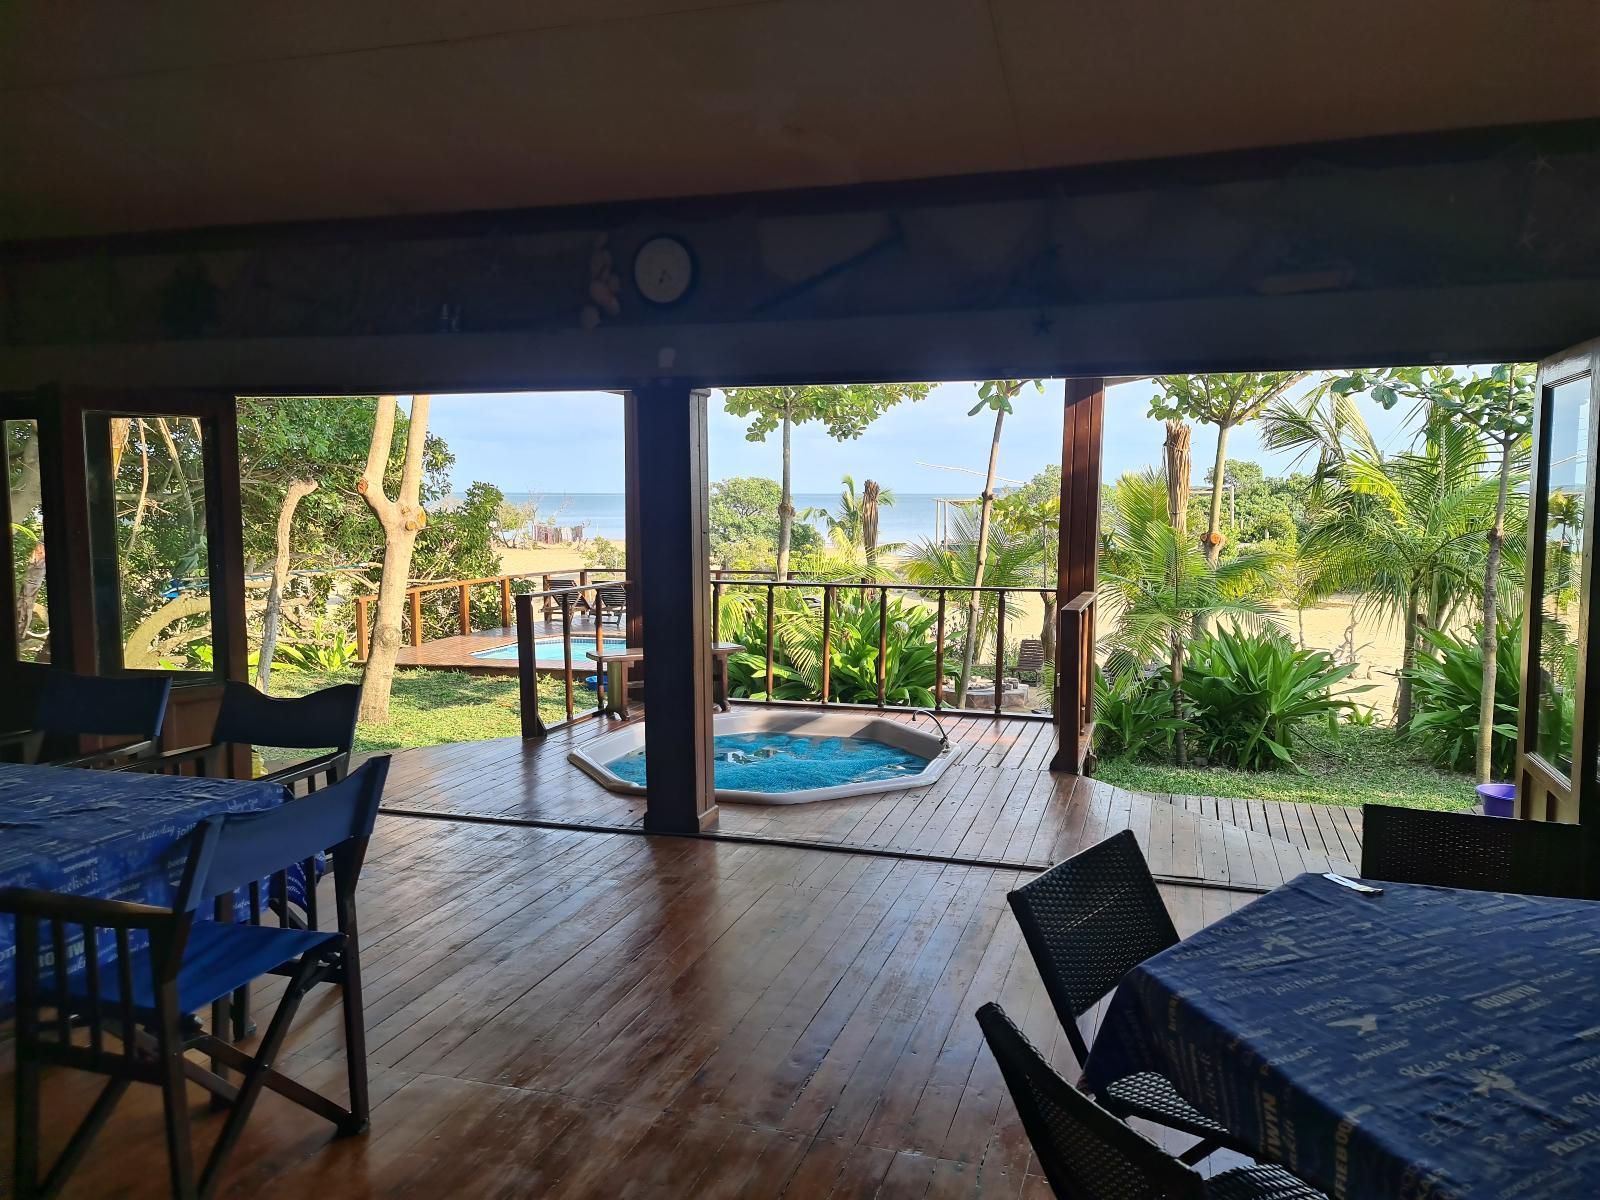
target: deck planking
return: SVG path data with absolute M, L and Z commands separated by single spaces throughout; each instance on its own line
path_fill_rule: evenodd
M 220 1195 L 456 1196 L 1025 1197 L 1048 1195 L 972 1012 L 996 998 L 1064 1071 L 1071 1054 L 1004 900 L 1023 873 L 779 847 L 386 817 L 381 818 L 360 890 L 374 1115 L 368 1136 L 338 1140 L 324 1123 L 268 1092 L 242 1137 Z M 160 1112 L 154 1089 L 136 1086 L 122 1102 L 65 1195 L 148 1199 L 166 1194 Z M 342 1099 L 337 995 L 326 989 L 307 1001 L 280 1063 L 286 1071 Z M 1240 893 L 1162 886 L 1178 930 L 1186 936 L 1249 901 Z M 86 1077 L 49 1073 L 45 1112 L 82 1111 L 92 1094 Z M 222 1121 L 191 1088 L 197 1149 L 208 1148 Z M 0 1169 L 9 1169 L 10 1081 L 0 1061 Z M 47 1154 L 66 1136 L 66 1120 L 47 1120 Z
M 1159 875 L 1249 887 L 1272 887 L 1304 871 L 1354 872 L 1360 857 L 1360 810 L 1323 805 L 1132 793 L 1094 779 L 1051 774 L 1047 769 L 1055 731 L 1046 721 L 942 715 L 958 752 L 939 780 L 927 787 L 803 805 L 720 805 L 719 830 L 724 833 L 788 842 L 903 854 L 932 855 L 1009 867 L 1043 868 L 1123 828 L 1132 829 Z M 398 812 L 563 823 L 622 830 L 642 829 L 644 800 L 607 791 L 567 761 L 570 750 L 621 727 L 615 719 L 585 721 L 557 729 L 543 740 L 504 739 L 398 751 L 394 758 L 385 805 Z M 909 714 L 891 712 L 888 719 L 910 721 Z

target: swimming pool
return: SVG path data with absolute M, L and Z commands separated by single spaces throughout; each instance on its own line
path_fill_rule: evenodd
M 565 660 L 562 640 L 558 638 L 547 638 L 535 641 L 535 663 L 541 665 L 563 665 Z M 573 664 L 576 668 L 581 666 L 593 670 L 593 663 L 585 656 L 596 650 L 596 642 L 593 636 L 571 638 Z M 518 661 L 518 646 L 514 643 L 474 652 L 474 659 L 493 661 Z M 608 638 L 605 644 L 614 649 L 621 647 L 625 640 L 620 636 Z
M 790 733 L 754 732 L 714 737 L 714 776 L 716 789 L 776 793 L 900 779 L 923 772 L 929 759 L 910 751 L 868 738 L 850 736 L 817 737 Z M 605 764 L 616 775 L 629 783 L 646 784 L 645 753 L 642 748 Z

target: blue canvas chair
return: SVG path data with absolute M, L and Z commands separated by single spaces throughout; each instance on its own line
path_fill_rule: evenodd
M 332 787 L 270 810 L 211 819 L 196 828 L 172 908 L 13 888 L 0 890 L 0 911 L 16 918 L 15 1195 L 21 1200 L 57 1195 L 131 1082 L 151 1083 L 162 1089 L 172 1194 L 182 1200 L 209 1196 L 264 1087 L 331 1121 L 342 1135 L 364 1132 L 369 1114 L 355 891 L 390 760 L 381 756 Z M 342 1107 L 272 1068 L 306 990 L 320 982 L 338 983 L 342 988 L 350 1107 Z M 280 884 L 285 867 L 329 846 L 333 857 L 337 931 L 321 932 L 261 925 L 263 879 Z M 108 1082 L 52 1166 L 40 1174 L 41 1072 L 48 1065 L 109 1076 Z M 289 981 L 254 1056 L 184 1019 L 269 973 Z M 205 1087 L 229 1111 L 209 1158 L 196 1178 L 189 1128 L 186 1082 Z M 256 923 L 221 923 L 196 917 L 207 900 L 244 890 Z M 83 969 L 69 970 L 73 926 L 83 938 Z M 211 1072 L 184 1056 L 191 1049 L 211 1056 Z M 237 1085 L 224 1076 L 228 1069 L 241 1073 Z
M 170 676 L 96 677 L 52 669 L 44 672 L 29 729 L 0 734 L 0 757 L 21 763 L 90 768 L 115 767 L 156 753 L 172 688 Z M 118 738 L 113 745 L 85 753 L 80 745 L 82 737 Z

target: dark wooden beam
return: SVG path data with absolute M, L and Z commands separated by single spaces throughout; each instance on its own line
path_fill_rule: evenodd
M 636 399 L 632 393 L 624 393 L 625 518 L 624 555 L 628 576 L 626 619 L 626 643 L 631 646 L 642 646 L 644 629 L 642 602 L 636 572 L 643 555 L 640 522 L 640 491 L 636 485 L 640 447 L 637 429 Z M 643 680 L 644 674 L 642 664 L 634 670 L 637 677 Z
M 708 514 L 707 393 L 682 382 L 664 381 L 638 388 L 628 397 L 628 495 L 637 497 L 637 560 L 630 556 L 629 572 L 641 600 L 642 646 L 649 669 L 646 691 L 645 746 L 648 764 L 646 830 L 687 834 L 714 827 L 718 821 L 713 785 Z
M 1050 769 L 1074 774 L 1081 773 L 1090 747 L 1095 606 L 1078 598 L 1093 595 L 1097 587 L 1104 393 L 1104 379 L 1096 377 L 1065 380 L 1057 573 L 1056 718 L 1058 745 Z

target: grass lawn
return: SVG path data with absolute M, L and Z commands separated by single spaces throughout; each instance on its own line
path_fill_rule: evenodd
M 397 670 L 391 695 L 390 721 L 382 725 L 364 724 L 357 728 L 356 751 L 374 751 L 521 736 L 518 685 L 515 674 L 492 675 L 440 670 Z M 300 695 L 336 684 L 360 681 L 360 671 L 326 674 L 275 670 L 271 681 L 274 696 Z M 542 718 L 550 725 L 565 718 L 564 690 L 556 676 L 546 676 L 540 679 L 540 709 Z M 590 705 L 594 694 L 580 687 L 574 693 L 581 712 L 586 700 Z
M 1131 759 L 1101 760 L 1095 777 L 1131 791 L 1349 805 L 1375 802 L 1433 809 L 1470 809 L 1476 802 L 1472 778 L 1437 769 L 1391 728 L 1342 726 L 1336 736 L 1319 729 L 1309 733 L 1295 755 L 1304 773 L 1288 769 L 1255 772 L 1221 768 L 1178 768 L 1168 763 Z

